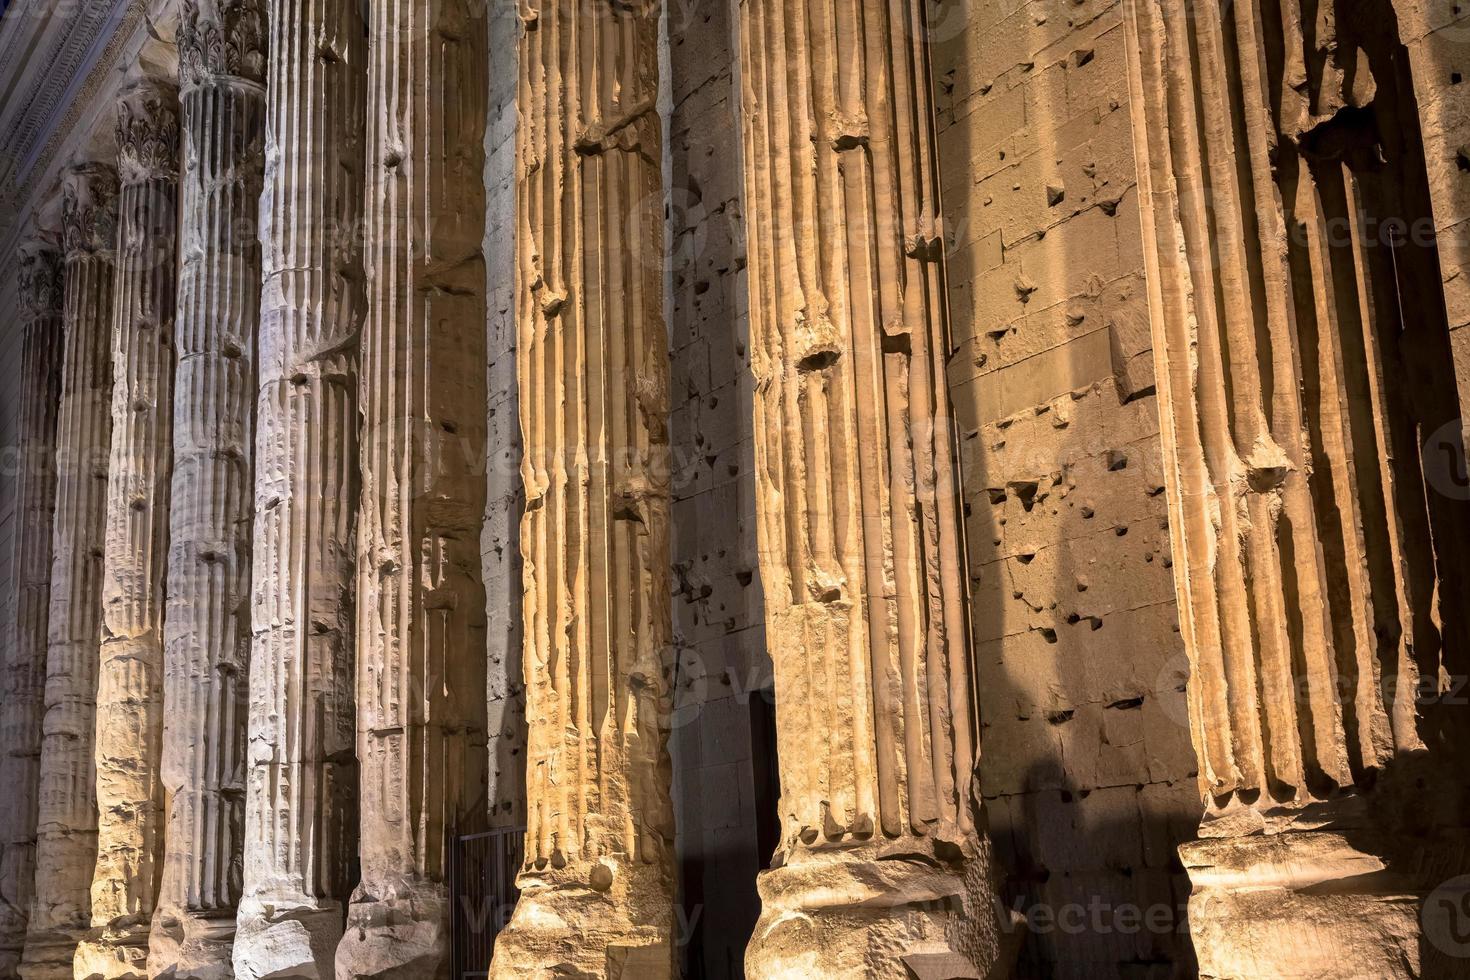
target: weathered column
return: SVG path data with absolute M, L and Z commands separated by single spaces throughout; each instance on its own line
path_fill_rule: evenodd
M 53 515 L 56 504 L 56 439 L 63 353 L 62 278 L 59 254 L 51 243 L 37 238 L 20 249 L 17 288 L 21 335 L 21 355 L 15 491 L 15 545 L 12 572 L 15 589 L 14 635 L 4 660 L 0 737 L 4 747 L 0 762 L 0 862 L 0 977 L 15 978 L 22 951 L 35 883 L 37 799 L 52 560 Z
M 827 4 L 804 0 L 744 0 L 742 10 L 743 107 L 759 534 L 769 647 L 774 659 L 783 836 L 772 869 L 759 880 L 763 911 L 745 957 L 750 976 L 986 976 L 997 952 L 987 845 L 977 827 L 980 803 L 972 790 L 977 736 L 971 701 L 967 580 L 957 454 L 944 372 L 950 349 L 925 17 L 928 6 L 915 0 Z
M 168 806 L 163 871 L 148 960 L 149 975 L 218 980 L 231 976 L 231 941 L 241 886 L 246 690 L 249 637 L 251 473 L 255 335 L 259 297 L 260 253 L 254 227 L 263 170 L 265 24 L 260 0 L 187 0 L 181 6 L 179 45 L 183 146 L 177 344 L 167 614 L 165 623 L 163 777 Z
M 65 172 L 63 198 L 65 351 L 57 434 L 57 482 L 37 829 L 36 886 L 20 974 L 27 980 L 72 980 L 75 948 L 90 923 L 90 888 L 97 855 L 97 813 L 93 748 L 100 637 L 112 378 L 110 351 L 118 182 L 116 170 L 102 163 L 86 163 Z
M 253 612 L 244 894 L 235 946 L 235 972 L 241 978 L 288 976 L 330 978 L 349 893 L 358 814 L 353 715 L 353 593 L 357 475 L 356 363 L 363 302 L 361 242 L 363 110 L 366 75 L 364 4 L 354 0 L 271 0 L 265 191 L 261 206 L 264 265 L 257 405 Z
M 661 130 L 657 109 L 659 4 L 650 0 L 615 5 L 591 0 L 536 0 L 524 6 L 519 58 L 517 157 L 517 351 L 527 504 L 521 529 L 524 593 L 528 828 L 518 907 L 497 942 L 491 976 L 669 977 L 673 968 L 673 822 L 667 740 L 671 627 L 669 575 L 668 345 L 663 316 Z
M 102 635 L 95 732 L 98 817 L 98 854 L 92 883 L 90 932 L 75 954 L 76 977 L 145 978 L 149 930 L 157 896 L 163 841 L 163 794 L 159 777 L 162 733 L 163 620 L 172 440 L 178 164 L 177 92 L 170 86 L 141 81 L 119 94 L 116 132 L 121 186 L 118 201 L 118 236 L 112 318 L 112 417 L 102 580 Z
M 336 961 L 338 978 L 436 976 L 447 968 L 449 903 L 445 882 L 449 840 L 456 827 L 483 821 L 487 804 L 485 611 L 479 549 L 485 499 L 486 379 L 483 147 L 487 92 L 487 33 L 482 0 L 383 0 L 372 5 L 369 39 L 366 248 L 368 309 L 361 350 L 362 484 L 357 573 L 357 748 L 361 777 L 360 881 Z
M 1205 811 L 1199 839 L 1180 848 L 1194 886 L 1188 916 L 1203 976 L 1255 978 L 1352 974 L 1377 977 L 1461 976 L 1464 950 L 1464 879 L 1447 895 L 1435 890 L 1470 870 L 1462 747 L 1470 722 L 1461 699 L 1470 665 L 1470 497 L 1436 452 L 1458 442 L 1463 427 L 1412 80 L 1388 0 L 1322 6 L 1309 2 L 1130 0 L 1126 8 L 1145 250 L 1181 632 L 1190 660 L 1190 720 Z

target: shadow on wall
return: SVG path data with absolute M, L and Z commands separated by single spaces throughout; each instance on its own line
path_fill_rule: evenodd
M 1194 836 L 1201 810 L 1184 691 L 1188 667 L 1178 630 L 1145 287 L 1121 10 L 1115 1 L 1078 4 L 968 4 L 962 16 L 931 23 L 948 254 L 951 331 L 950 383 L 961 446 L 971 581 L 975 676 L 982 732 L 979 777 L 992 839 L 1008 878 L 1002 898 L 1024 931 L 1018 977 L 1167 978 L 1198 975 L 1185 913 L 1189 890 L 1176 847 Z

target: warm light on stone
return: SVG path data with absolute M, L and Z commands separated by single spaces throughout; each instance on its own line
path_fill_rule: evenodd
M 1470 728 L 1470 5 L 1423 0 L 0 0 L 0 980 L 737 980 L 1006 980 L 1030 977 L 1448 980 L 1470 975 L 1470 779 L 1458 755 Z

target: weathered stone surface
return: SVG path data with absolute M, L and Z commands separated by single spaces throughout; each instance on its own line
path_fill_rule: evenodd
M 102 634 L 95 734 L 98 817 L 98 852 L 91 893 L 91 930 L 75 952 L 77 978 L 145 978 L 149 933 L 161 869 L 164 821 L 161 779 L 163 637 L 172 443 L 178 170 L 177 92 L 169 85 L 143 81 L 123 92 L 118 103 L 117 139 L 120 176 L 115 289 L 112 312 L 112 417 L 102 584 Z
M 486 385 L 483 146 L 486 102 L 487 35 L 480 5 L 470 0 L 387 0 L 372 6 L 369 33 L 366 247 L 368 306 L 361 350 L 362 487 L 357 560 L 357 752 L 361 778 L 359 853 L 362 877 L 354 893 L 335 965 L 338 978 L 439 976 L 447 970 L 449 947 L 448 855 L 454 831 L 484 822 L 487 801 L 485 600 L 479 553 L 485 498 Z
M 643 1 L 623 5 L 547 0 L 522 8 L 517 165 L 517 347 L 526 506 L 520 537 L 523 565 L 527 746 L 527 836 L 519 902 L 507 930 L 498 937 L 490 976 L 668 977 L 673 969 L 673 827 L 666 740 L 670 698 L 668 399 L 667 339 L 663 314 L 662 140 L 657 111 L 659 5 Z
M 781 784 L 782 838 L 773 868 L 761 876 L 762 915 L 746 953 L 746 973 L 763 977 L 902 975 L 910 954 L 953 954 L 983 977 L 999 953 L 987 845 L 976 825 L 980 806 L 971 789 L 976 733 L 968 658 L 969 614 L 955 439 L 945 382 L 948 336 L 943 240 L 938 208 L 923 4 L 902 2 L 871 8 L 750 0 L 742 6 L 743 106 L 759 531 L 769 648 L 774 660 Z
M 356 360 L 363 299 L 361 252 L 363 97 L 366 73 L 363 4 L 347 1 L 276 0 L 269 4 L 270 44 L 266 190 L 262 202 L 265 280 L 261 314 L 256 428 L 253 612 L 254 642 L 250 668 L 249 763 L 244 871 L 245 885 L 233 958 L 237 977 L 330 977 L 342 929 L 358 815 L 353 723 L 352 573 L 354 556 L 357 473 Z
M 14 978 L 21 957 L 35 884 L 37 802 L 52 565 L 52 541 L 57 480 L 56 441 L 64 347 L 62 269 L 56 245 L 39 237 L 22 247 L 17 275 L 22 341 L 16 496 L 16 514 L 20 524 L 13 561 L 15 604 L 14 636 L 9 640 L 3 664 L 3 724 L 0 728 L 0 785 L 6 789 L 0 800 L 0 977 Z
M 69 169 L 64 178 L 63 199 L 65 353 L 57 435 L 57 483 L 37 826 L 36 884 L 20 975 L 28 980 L 72 980 L 75 948 L 90 923 L 90 888 L 97 857 L 97 814 L 94 741 L 111 416 L 112 365 L 110 357 L 119 177 L 111 166 L 89 162 Z
M 254 647 L 250 678 L 250 777 L 245 889 L 234 961 L 237 977 L 329 977 L 341 933 L 356 819 L 356 767 L 353 756 L 353 562 L 356 539 L 357 449 L 357 345 L 363 310 L 362 252 L 362 117 L 366 70 L 362 3 L 270 3 L 270 116 L 262 239 L 266 246 L 257 409 L 254 563 Z
M 1325 21 L 1313 4 L 1282 3 L 1279 21 L 1248 0 L 1229 7 L 1140 4 L 1130 8 L 1129 28 L 1137 43 L 1137 125 L 1141 186 L 1177 587 L 1190 666 L 1189 711 L 1206 811 L 1199 843 L 1182 849 L 1194 883 L 1190 921 L 1204 974 L 1236 977 L 1313 975 L 1333 945 L 1352 952 L 1354 966 L 1373 976 L 1441 975 L 1419 933 L 1417 908 L 1442 879 L 1464 871 L 1463 770 L 1454 756 L 1468 720 L 1449 692 L 1470 662 L 1469 500 L 1437 479 L 1436 433 L 1461 431 L 1452 347 L 1437 252 L 1421 238 L 1430 221 L 1430 193 L 1411 80 L 1387 0 L 1338 7 Z M 1436 879 L 1425 875 L 1428 853 L 1440 853 Z M 1280 892 L 1274 906 L 1260 891 L 1270 883 Z
M 230 943 L 241 889 L 247 664 L 249 651 L 252 418 L 260 251 L 251 225 L 263 177 L 265 24 L 260 0 L 192 0 L 182 4 L 179 37 L 183 143 L 178 333 L 167 617 L 165 624 L 163 777 L 168 807 L 163 874 L 147 959 L 150 976 L 220 980 L 232 976 Z

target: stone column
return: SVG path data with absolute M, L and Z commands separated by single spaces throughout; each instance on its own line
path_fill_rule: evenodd
M 59 254 L 51 244 L 38 238 L 21 248 L 17 278 L 21 341 L 17 472 L 15 486 L 16 530 L 12 573 L 15 586 L 15 633 L 4 662 L 0 739 L 4 747 L 0 760 L 0 849 L 0 977 L 13 978 L 21 956 L 35 883 L 37 800 L 52 561 L 53 516 L 56 503 L 56 442 L 63 353 L 62 278 Z
M 170 86 L 141 81 L 119 94 L 116 132 L 121 183 L 112 326 L 112 418 L 102 581 L 102 636 L 95 733 L 98 817 L 98 854 L 92 884 L 91 931 L 75 953 L 76 977 L 145 978 L 149 929 L 158 891 L 163 839 L 163 794 L 159 777 L 162 733 L 163 620 L 172 440 L 178 167 L 177 92 Z
M 63 177 L 64 309 L 65 352 L 57 435 L 57 484 L 37 826 L 36 887 L 20 974 L 27 980 L 72 980 L 75 948 L 90 923 L 90 887 L 97 856 L 97 812 L 93 748 L 100 637 L 112 377 L 110 350 L 118 185 L 117 171 L 101 163 L 88 163 L 69 169 Z
M 1463 952 L 1465 873 L 1470 871 L 1462 746 L 1470 723 L 1461 698 L 1470 658 L 1470 496 L 1441 450 L 1458 444 L 1462 423 L 1453 348 L 1411 73 L 1388 0 L 1365 0 L 1327 9 L 1307 2 L 1129 0 L 1126 10 L 1144 241 L 1181 634 L 1189 657 L 1189 716 L 1205 813 L 1197 840 L 1180 848 L 1192 881 L 1189 920 L 1202 975 L 1247 978 L 1336 975 L 1349 963 L 1356 976 L 1463 976 Z
M 760 877 L 763 911 L 746 954 L 746 973 L 759 977 L 986 976 L 998 953 L 987 847 L 977 826 L 981 803 L 971 787 L 977 751 L 969 662 L 969 610 L 957 450 L 945 374 L 950 345 L 924 4 L 914 0 L 827 4 L 804 0 L 745 0 L 742 9 L 742 93 L 760 553 L 769 646 L 774 661 L 783 833 L 771 870 Z
M 551 975 L 669 977 L 673 968 L 673 822 L 667 742 L 671 624 L 669 573 L 668 345 L 664 321 L 662 147 L 657 109 L 659 4 L 647 0 L 615 5 L 589 0 L 537 0 L 523 6 L 519 62 L 517 157 L 517 347 L 526 506 L 522 527 L 527 738 L 527 858 L 518 879 L 522 894 L 507 930 L 498 936 L 491 976 L 498 978 Z
M 260 0 L 188 0 L 181 5 L 179 45 L 183 143 L 177 355 L 167 616 L 165 620 L 163 782 L 167 791 L 167 826 L 163 870 L 148 959 L 149 975 L 217 980 L 231 976 L 231 941 L 241 886 L 246 678 L 249 649 L 249 583 L 254 338 L 258 316 L 260 261 L 254 222 L 261 185 L 264 127 L 264 21 Z
M 362 344 L 362 488 L 357 564 L 357 750 L 361 776 L 360 884 L 353 896 L 345 937 L 336 957 L 338 978 L 436 976 L 447 968 L 449 903 L 445 882 L 449 840 L 457 827 L 483 822 L 487 805 L 485 612 L 479 546 L 484 509 L 487 412 L 483 178 L 488 59 L 485 5 L 478 0 L 382 0 L 371 7 L 367 161 L 366 262 L 369 304 Z
M 253 615 L 244 893 L 235 948 L 235 970 L 238 977 L 331 977 L 350 888 L 357 818 L 352 644 L 357 466 L 356 364 L 363 300 L 361 241 L 363 109 L 367 70 L 363 3 L 354 0 L 270 0 L 265 191 L 261 204 L 264 267 L 257 390 Z

